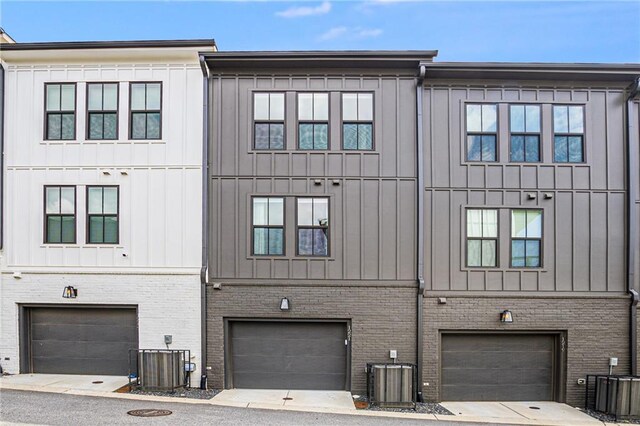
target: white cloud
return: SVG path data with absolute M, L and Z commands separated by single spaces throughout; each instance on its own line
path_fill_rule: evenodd
M 325 14 L 331 11 L 331 2 L 325 1 L 318 6 L 313 7 L 309 6 L 292 7 L 282 11 L 276 12 L 277 16 L 285 18 L 293 18 Z
M 380 36 L 383 32 L 383 29 L 373 28 L 349 27 L 342 26 L 338 27 L 334 27 L 317 37 L 321 41 L 326 41 L 339 38 L 348 39 L 355 39 L 372 38 Z
M 319 39 L 324 41 L 334 39 L 342 36 L 348 32 L 348 28 L 346 27 L 335 27 L 330 29 L 321 35 L 320 35 Z
M 370 38 L 377 37 L 381 35 L 383 31 L 380 29 L 361 29 L 356 31 L 356 36 L 360 38 Z

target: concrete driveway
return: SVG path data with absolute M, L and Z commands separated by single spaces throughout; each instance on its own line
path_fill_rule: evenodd
M 281 407 L 306 409 L 307 408 L 318 408 L 356 411 L 353 401 L 351 393 L 347 391 L 312 391 L 290 390 L 267 390 L 245 389 L 229 389 L 221 392 L 210 401 L 215 404 L 256 408 L 283 408 Z
M 65 375 L 53 374 L 18 374 L 3 376 L 0 379 L 0 389 L 3 385 L 7 385 L 13 389 L 50 391 L 63 392 L 71 390 L 76 391 L 112 392 L 120 388 L 128 383 L 128 378 L 124 376 Z

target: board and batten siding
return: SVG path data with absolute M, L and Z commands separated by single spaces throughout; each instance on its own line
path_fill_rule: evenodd
M 425 118 L 424 134 L 425 142 L 425 265 L 427 289 L 437 291 L 474 291 L 624 292 L 626 284 L 625 234 L 626 202 L 625 92 L 624 87 L 592 87 L 586 83 L 567 86 L 550 87 L 548 83 L 497 84 L 493 82 L 473 82 L 464 85 L 443 81 L 424 86 Z M 466 268 L 465 208 L 495 208 L 499 210 L 498 268 Z M 498 103 L 498 162 L 471 163 L 466 161 L 464 110 L 467 102 Z M 542 268 L 510 268 L 510 212 L 511 208 L 533 208 L 543 210 Z M 529 103 L 542 105 L 541 148 L 542 163 L 509 163 L 509 103 Z M 573 164 L 553 162 L 552 105 L 564 103 L 585 105 L 585 163 Z
M 415 284 L 416 247 L 416 125 L 415 78 L 395 76 L 339 76 L 316 73 L 312 78 L 288 75 L 214 76 L 211 81 L 212 111 L 212 130 L 210 156 L 211 243 L 209 272 L 212 279 L 239 280 L 280 280 L 385 281 L 392 284 L 402 281 L 411 285 Z M 330 208 L 330 252 L 328 257 L 310 257 L 296 256 L 295 196 L 329 196 Z M 251 196 L 286 196 L 285 233 L 285 256 L 251 256 Z M 345 92 L 368 92 L 374 94 L 374 149 L 370 151 L 346 151 L 342 149 L 342 126 L 341 95 Z M 302 151 L 297 149 L 297 92 L 329 92 L 329 149 L 325 151 Z M 285 92 L 285 150 L 259 151 L 253 150 L 253 92 Z

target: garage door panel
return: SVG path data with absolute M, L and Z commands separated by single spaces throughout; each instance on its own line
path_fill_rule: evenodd
M 122 341 L 131 341 L 136 339 L 137 331 L 137 327 L 118 327 L 103 325 L 73 324 L 55 325 L 57 324 L 34 324 L 31 329 L 32 340 L 48 340 L 67 341 L 70 339 L 74 341 L 92 342 L 99 341 L 111 341 L 115 342 Z

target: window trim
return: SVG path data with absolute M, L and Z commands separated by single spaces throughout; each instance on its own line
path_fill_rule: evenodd
M 544 163 L 543 141 L 542 138 L 544 128 L 543 125 L 543 104 L 539 103 L 510 102 L 508 104 L 508 131 L 509 153 L 508 152 L 509 163 L 512 163 L 526 165 Z M 516 161 L 512 160 L 512 136 L 521 136 L 525 137 L 525 146 L 526 144 L 526 136 L 538 136 L 538 153 L 539 157 L 538 161 L 534 161 L 530 162 L 526 161 L 526 146 L 524 147 L 525 151 L 524 153 L 525 161 Z M 511 106 L 521 106 L 525 107 L 525 130 L 521 132 L 512 132 L 511 127 Z M 536 106 L 539 110 L 539 132 L 526 132 L 526 106 Z
M 587 130 L 586 103 L 580 103 L 576 104 L 568 103 L 551 103 L 552 148 L 552 163 L 560 165 L 578 165 L 587 163 L 587 140 L 586 136 Z M 555 107 L 582 107 L 583 133 L 573 133 L 569 132 L 565 133 L 561 132 L 556 132 L 554 111 Z M 556 161 L 556 157 L 555 152 L 556 148 L 555 140 L 556 136 L 566 137 L 579 136 L 582 138 L 582 161 L 578 162 L 574 162 L 568 161 L 564 162 Z
M 104 245 L 111 246 L 120 244 L 120 185 L 86 185 L 85 192 L 85 222 L 86 220 L 85 229 L 86 234 L 85 239 L 87 245 Z M 92 188 L 116 188 L 117 200 L 117 214 L 89 214 L 89 190 Z M 111 217 L 116 217 L 117 221 L 117 237 L 115 242 L 90 242 L 90 216 Z M 103 194 L 103 203 L 102 207 L 104 210 L 104 191 Z M 103 224 L 103 235 L 104 233 L 104 222 Z
M 489 163 L 490 164 L 496 164 L 501 162 L 500 149 L 501 144 L 500 131 L 500 104 L 505 102 L 495 101 L 497 102 L 481 101 L 467 101 L 463 103 L 463 109 L 462 113 L 464 116 L 464 152 L 463 154 L 464 162 L 475 164 Z M 496 132 L 468 132 L 468 123 L 467 106 L 470 105 L 493 105 L 496 109 Z M 469 160 L 469 136 L 485 136 L 483 135 L 489 136 L 494 135 L 496 140 L 495 151 L 495 161 L 488 161 L 482 160 L 482 148 L 481 151 L 481 160 Z
M 43 244 L 50 245 L 73 245 L 77 244 L 78 237 L 77 226 L 77 187 L 74 185 L 43 185 L 43 215 L 44 219 L 43 234 Z M 74 238 L 73 242 L 50 242 L 47 240 L 48 232 L 48 216 L 72 216 L 69 214 L 48 214 L 46 210 L 47 208 L 47 188 L 73 188 L 74 192 L 74 211 L 73 215 L 74 221 Z
M 295 110 L 296 124 L 296 150 L 306 152 L 322 152 L 331 151 L 331 92 L 327 91 L 296 91 L 296 106 Z M 319 120 L 300 120 L 299 115 L 299 94 L 327 94 L 327 121 Z M 327 148 L 323 149 L 306 149 L 300 148 L 300 124 L 327 124 Z M 286 105 L 286 95 L 285 97 L 285 107 Z M 315 138 L 314 140 L 314 147 L 315 145 Z
M 43 135 L 43 140 L 46 141 L 65 142 L 76 141 L 78 136 L 77 131 L 78 97 L 77 82 L 44 82 L 44 89 L 43 106 L 44 112 Z M 71 110 L 64 110 L 48 112 L 47 107 L 47 88 L 52 85 L 73 85 L 74 89 L 74 108 L 73 112 L 74 118 L 73 135 L 72 139 L 50 139 L 48 137 L 48 123 L 49 114 L 59 114 L 70 113 Z M 62 136 L 62 129 L 61 134 Z
M 376 139 L 375 123 L 376 115 L 376 95 L 375 91 L 369 90 L 360 91 L 358 90 L 340 90 L 340 131 L 341 141 L 340 150 L 347 152 L 373 152 L 377 150 Z M 343 95 L 346 93 L 351 94 L 372 94 L 372 120 L 370 121 L 350 120 L 344 121 L 344 99 Z M 345 149 L 344 142 L 344 124 L 371 124 L 371 134 L 372 144 L 371 149 Z
M 464 207 L 464 251 L 465 255 L 464 262 L 464 267 L 475 270 L 490 269 L 492 270 L 500 268 L 500 255 L 499 255 L 501 246 L 500 241 L 500 208 L 488 207 Z M 496 212 L 496 237 L 487 238 L 483 237 L 468 237 L 468 221 L 467 212 L 471 210 L 491 210 Z M 468 243 L 469 239 L 482 241 L 487 240 L 493 240 L 496 244 L 496 248 L 495 257 L 496 261 L 494 266 L 473 266 L 469 265 L 468 248 Z
M 134 141 L 157 140 L 162 140 L 163 134 L 163 122 L 164 124 L 163 115 L 163 94 L 164 90 L 163 81 L 129 81 L 129 96 L 128 105 L 129 113 L 128 115 L 129 121 L 128 125 L 129 129 L 128 133 L 129 140 Z M 132 84 L 160 84 L 160 110 L 132 110 Z M 146 120 L 145 123 L 145 138 L 133 138 L 133 113 L 160 113 L 159 135 L 158 138 L 151 138 L 147 137 Z M 146 85 L 145 87 L 145 98 L 146 96 Z M 146 97 L 145 99 L 145 108 L 146 106 Z
M 318 196 L 311 194 L 309 195 L 299 195 L 295 196 L 295 225 L 296 257 L 309 258 L 316 258 L 325 259 L 331 257 L 331 225 L 332 221 L 331 214 L 331 197 L 326 195 Z M 299 226 L 298 221 L 298 207 L 299 205 L 298 200 L 303 198 L 316 199 L 327 199 L 328 226 L 325 228 L 320 226 L 306 225 Z M 309 254 L 299 254 L 299 229 L 327 229 L 327 252 L 325 255 Z
M 119 118 L 120 108 L 120 82 L 116 81 L 88 81 L 85 85 L 85 89 L 86 93 L 85 98 L 85 114 L 86 112 L 85 123 L 86 141 L 108 141 L 119 140 L 119 128 L 120 122 Z M 109 84 L 116 84 L 116 107 L 115 111 L 107 110 L 89 110 L 89 86 L 98 84 L 102 86 L 103 106 L 104 108 L 104 85 Z M 115 113 L 116 117 L 116 129 L 115 138 L 106 138 L 94 139 L 90 138 L 90 113 Z M 103 137 L 104 135 L 104 116 L 103 118 Z
M 539 270 L 544 268 L 544 240 L 545 236 L 544 229 L 544 208 L 539 208 L 514 207 L 512 208 L 508 208 L 509 216 L 509 268 L 516 270 Z M 526 266 L 526 251 L 525 254 L 525 266 L 513 266 L 513 248 L 512 243 L 514 239 L 512 234 L 513 224 L 513 211 L 535 211 L 540 212 L 541 218 L 541 230 L 540 237 L 530 238 L 515 237 L 515 240 L 522 241 L 535 240 L 540 242 L 539 253 L 540 262 L 538 266 Z
M 264 258 L 275 257 L 280 258 L 285 257 L 287 252 L 286 235 L 286 222 L 287 224 L 286 215 L 286 201 L 287 197 L 283 196 L 261 195 L 250 195 L 250 205 L 251 243 L 250 254 L 255 257 Z M 254 225 L 254 198 L 280 199 L 283 199 L 283 221 L 282 225 Z M 283 232 L 283 247 L 282 254 L 273 254 L 269 253 L 265 254 L 255 254 L 255 227 L 268 229 L 275 228 L 281 228 Z
M 267 152 L 274 151 L 278 152 L 287 150 L 287 92 L 280 90 L 272 91 L 274 90 L 253 90 L 251 93 L 251 120 L 252 124 L 251 129 L 251 135 L 250 146 L 252 151 L 263 152 Z M 284 110 L 283 120 L 255 120 L 255 94 L 283 94 L 283 112 Z M 269 149 L 264 149 L 256 148 L 256 124 L 283 124 L 283 148 L 271 148 L 271 141 L 269 138 Z

